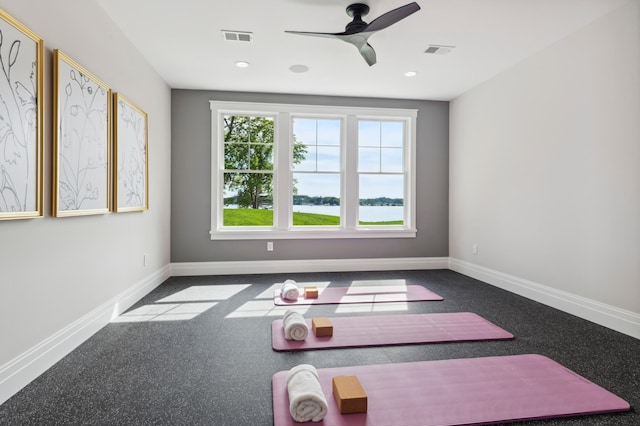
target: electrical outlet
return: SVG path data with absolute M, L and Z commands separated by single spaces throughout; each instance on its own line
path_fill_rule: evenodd
M 478 243 L 473 243 L 472 250 L 472 251 L 474 255 L 478 255 Z
M 269 241 L 267 243 L 267 251 L 271 252 L 272 250 L 273 252 L 274 248 L 273 242 Z
M 146 267 L 147 265 L 147 254 L 143 254 L 143 267 Z

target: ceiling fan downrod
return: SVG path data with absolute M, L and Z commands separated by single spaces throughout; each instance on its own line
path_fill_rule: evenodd
M 355 3 L 347 6 L 346 11 L 347 15 L 353 18 L 351 22 L 346 25 L 345 30 L 346 33 L 357 33 L 366 28 L 368 24 L 362 20 L 362 16 L 366 16 L 370 9 L 368 5 L 361 3 Z

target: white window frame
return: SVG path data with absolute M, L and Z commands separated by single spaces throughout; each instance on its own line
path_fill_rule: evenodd
M 381 238 L 414 238 L 416 234 L 416 129 L 417 109 L 370 108 L 259 103 L 210 101 L 211 117 L 211 221 L 210 236 L 212 240 L 293 239 Z M 222 172 L 224 168 L 222 115 L 275 116 L 274 140 L 274 192 L 273 196 L 274 222 L 273 227 L 223 227 L 223 181 Z M 337 226 L 292 226 L 292 139 L 292 117 L 340 118 L 343 122 L 341 152 L 341 224 Z M 404 193 L 405 215 L 403 225 L 384 226 L 380 225 L 363 226 L 358 224 L 358 119 L 404 121 L 405 142 L 404 153 Z

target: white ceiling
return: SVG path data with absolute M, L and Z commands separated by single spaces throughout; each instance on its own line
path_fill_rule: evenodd
M 334 39 L 286 34 L 284 30 L 323 32 L 341 32 L 351 19 L 345 11 L 351 0 L 96 0 L 169 85 L 173 88 L 415 99 L 450 100 L 631 0 L 416 0 L 422 10 L 373 35 L 369 40 L 377 54 L 377 64 L 369 67 L 354 46 Z M 370 13 L 363 18 L 367 23 L 388 11 L 411 2 L 411 0 L 360 0 L 370 6 Z M 223 41 L 221 30 L 245 31 L 254 33 L 252 43 Z M 423 53 L 431 44 L 456 46 L 450 55 L 431 55 Z M 288 68 L 293 65 L 306 65 L 310 70 L 305 73 L 293 73 Z M 235 66 L 235 61 L 247 61 L 251 66 L 242 69 Z M 403 75 L 408 71 L 416 71 L 418 75 L 410 78 Z

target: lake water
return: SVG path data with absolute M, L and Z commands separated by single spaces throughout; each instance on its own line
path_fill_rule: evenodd
M 359 220 L 366 222 L 374 222 L 398 220 L 403 220 L 403 206 L 359 206 Z M 340 216 L 340 206 L 328 206 L 306 205 L 294 205 L 292 209 L 296 212 L 301 212 L 323 214 L 327 215 Z

